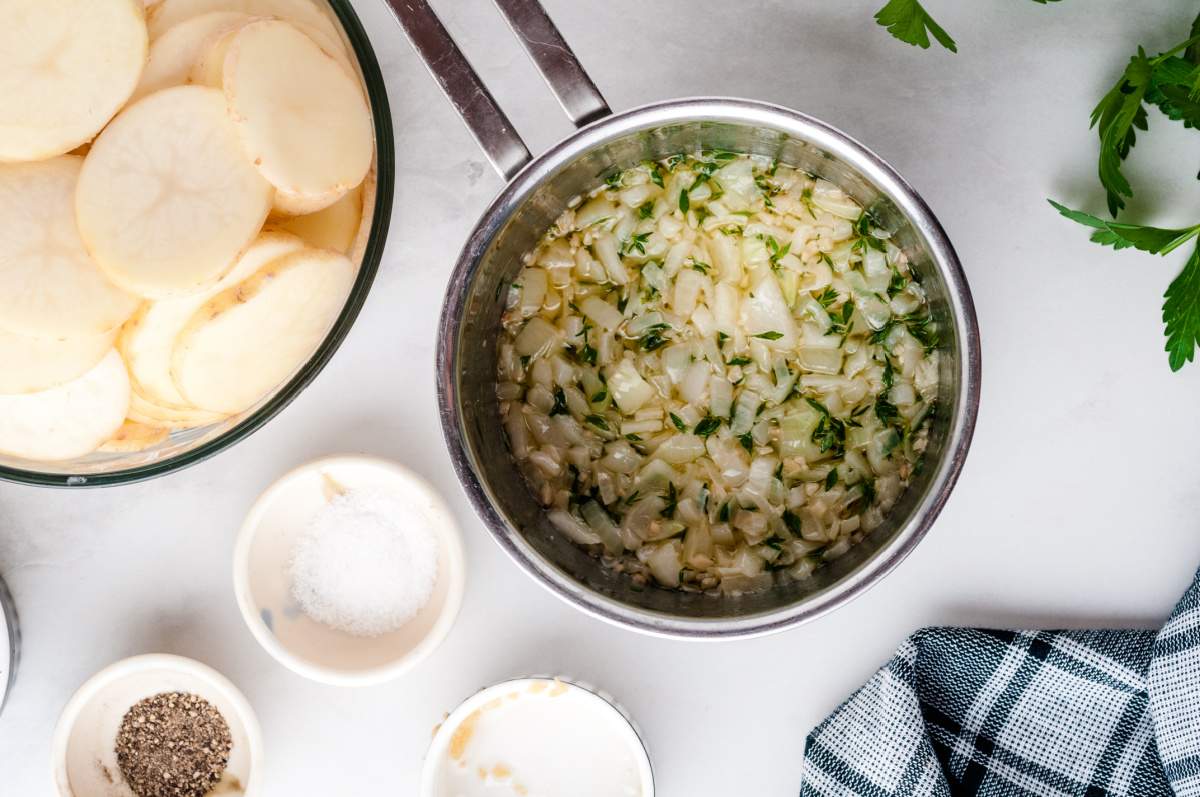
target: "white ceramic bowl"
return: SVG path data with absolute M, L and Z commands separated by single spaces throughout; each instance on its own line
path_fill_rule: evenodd
M 260 644 L 281 663 L 298 674 L 330 685 L 353 686 L 376 684 L 397 678 L 429 655 L 444 640 L 459 612 L 464 586 L 465 556 L 457 524 L 441 498 L 428 483 L 401 465 L 378 459 L 358 456 L 334 456 L 306 464 L 282 477 L 258 499 L 244 522 L 235 547 L 233 571 L 237 602 L 247 625 Z M 357 637 L 330 628 L 307 617 L 292 598 L 287 569 L 296 538 L 304 532 L 313 514 L 327 502 L 329 480 L 347 490 L 362 488 L 386 490 L 413 507 L 412 522 L 421 523 L 439 538 L 438 576 L 430 601 L 413 619 L 394 632 L 371 638 Z
M 55 783 L 60 797 L 133 797 L 133 793 L 123 780 L 116 760 L 115 741 L 123 716 L 137 702 L 160 693 L 177 691 L 198 695 L 213 705 L 225 718 L 232 736 L 233 745 L 225 776 L 212 793 L 226 797 L 253 797 L 261 792 L 263 748 L 261 732 L 256 716 L 244 696 L 229 680 L 211 668 L 194 660 L 172 655 L 152 654 L 122 660 L 99 672 L 82 685 L 63 710 L 52 739 L 52 756 Z
M 534 676 L 509 680 L 482 689 L 460 704 L 437 728 L 423 764 L 419 792 L 420 797 L 442 797 L 446 790 L 443 780 L 443 771 L 447 760 L 456 746 L 465 749 L 479 732 L 482 713 L 529 695 L 551 698 L 569 693 L 586 703 L 588 711 L 594 712 L 599 725 L 587 728 L 569 727 L 565 730 L 566 737 L 577 734 L 586 739 L 590 733 L 593 739 L 603 729 L 612 734 L 612 741 L 624 748 L 632 758 L 640 788 L 640 797 L 655 797 L 655 785 L 650 758 L 637 726 L 629 714 L 610 696 L 595 688 L 567 678 Z M 506 793 L 522 793 L 516 786 L 517 780 L 502 780 L 488 783 L 493 788 L 499 785 Z M 520 778 L 519 763 L 505 760 L 518 770 L 502 777 Z M 539 723 L 554 723 L 543 707 Z M 577 744 L 579 739 L 566 739 L 568 747 Z M 555 752 L 544 750 L 544 755 L 554 756 Z M 472 767 L 470 774 L 476 776 Z

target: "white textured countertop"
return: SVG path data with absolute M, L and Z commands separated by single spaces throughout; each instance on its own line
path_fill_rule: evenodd
M 188 655 L 218 668 L 245 692 L 264 725 L 267 795 L 412 795 L 433 724 L 476 688 L 515 675 L 561 671 L 615 694 L 640 723 L 653 757 L 661 797 L 795 794 L 806 732 L 878 666 L 911 629 L 937 623 L 1056 626 L 1150 626 L 1164 618 L 1200 561 L 1199 365 L 1172 376 L 1162 350 L 1159 298 L 1184 259 L 1102 250 L 1045 204 L 1047 195 L 1094 210 L 1102 208 L 1087 114 L 1139 42 L 1158 50 L 1185 38 L 1193 7 L 1163 0 L 1093 0 L 1045 6 L 1008 0 L 927 0 L 926 5 L 959 42 L 960 54 L 913 49 L 891 39 L 870 17 L 883 0 L 760 0 L 735 4 L 694 0 L 547 0 L 548 8 L 615 109 L 682 94 L 741 95 L 782 103 L 837 125 L 888 159 L 928 200 L 958 248 L 976 297 L 983 334 L 984 391 L 976 441 L 958 489 L 928 538 L 895 573 L 855 603 L 806 627 L 765 639 L 716 644 L 663 641 L 608 627 L 560 603 L 515 568 L 488 537 L 464 500 L 443 447 L 434 392 L 434 331 L 445 280 L 464 236 L 501 185 L 379 0 L 354 0 L 383 64 L 397 128 L 398 189 L 390 241 L 378 282 L 356 327 L 322 376 L 268 427 L 216 459 L 169 477 L 121 489 L 62 493 L 0 484 L 0 568 L 21 612 L 25 656 L 0 727 L 0 793 L 25 797 L 50 793 L 49 738 L 61 706 L 84 679 L 118 658 L 151 651 Z M 392 685 L 349 692 L 311 683 L 285 670 L 256 645 L 237 612 L 231 584 L 231 549 L 241 518 L 259 492 L 292 466 L 332 452 L 365 452 L 398 460 L 428 477 L 452 503 L 464 528 L 470 569 L 463 614 L 444 646 L 416 671 Z M 569 125 L 488 0 L 440 0 L 435 5 L 536 153 L 569 132 Z M 1145 219 L 1194 223 L 1199 196 L 1200 137 L 1153 112 L 1129 167 Z

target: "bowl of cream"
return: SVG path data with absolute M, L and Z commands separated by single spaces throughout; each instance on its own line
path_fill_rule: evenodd
M 655 789 L 649 756 L 633 722 L 614 702 L 589 688 L 558 678 L 532 677 L 503 682 L 479 691 L 453 711 L 436 731 L 423 767 L 419 797 L 653 797 Z
M 399 677 L 435 650 L 448 633 L 458 613 L 463 596 L 465 561 L 460 532 L 444 501 L 427 482 L 397 463 L 361 456 L 334 456 L 311 462 L 285 475 L 263 493 L 248 513 L 235 546 L 233 569 L 236 598 L 245 622 L 258 642 L 275 658 L 296 673 L 323 683 L 345 686 L 371 685 Z

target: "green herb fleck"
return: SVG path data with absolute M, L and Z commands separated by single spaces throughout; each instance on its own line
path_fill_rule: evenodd
M 554 401 L 553 406 L 549 414 L 552 417 L 561 414 L 568 414 L 568 409 L 566 404 L 565 395 L 562 387 L 556 387 L 554 393 Z

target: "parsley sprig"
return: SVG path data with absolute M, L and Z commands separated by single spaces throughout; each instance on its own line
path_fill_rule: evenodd
M 930 36 L 949 51 L 957 53 L 957 46 L 954 40 L 932 17 L 917 0 L 891 0 L 874 16 L 877 22 L 888 30 L 890 34 L 901 41 L 925 49 L 930 47 Z M 1037 3 L 1044 4 L 1059 0 L 1032 0 Z
M 1152 58 L 1140 46 L 1115 84 L 1092 111 L 1091 122 L 1100 139 L 1098 174 L 1106 193 L 1107 207 L 1114 220 L 1135 193 L 1121 167 L 1136 142 L 1137 131 L 1149 130 L 1148 104 L 1157 107 L 1167 118 L 1200 129 L 1200 15 L 1192 24 L 1187 40 Z M 1174 372 L 1193 360 L 1200 340 L 1200 224 L 1181 228 L 1166 228 L 1106 220 L 1050 200 L 1051 205 L 1063 216 L 1092 230 L 1091 241 L 1118 250 L 1130 248 L 1163 256 L 1198 238 L 1197 245 L 1181 272 L 1165 291 L 1162 311 L 1169 365 Z

